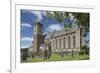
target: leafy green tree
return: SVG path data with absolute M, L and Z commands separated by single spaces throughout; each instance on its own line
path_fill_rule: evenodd
M 29 56 L 28 49 L 21 49 L 21 57 L 22 61 L 27 60 L 27 59 Z
M 47 40 L 45 43 L 45 44 L 48 49 L 47 51 L 46 49 L 44 53 L 46 54 L 47 52 L 47 57 L 50 58 L 52 52 L 51 49 L 51 42 Z
M 44 59 L 47 59 L 48 57 L 48 50 L 46 48 L 44 51 Z
M 54 18 L 59 22 L 64 22 L 62 21 L 67 20 L 71 18 L 70 14 L 73 14 L 71 15 L 75 17 L 74 18 L 78 19 L 75 21 L 78 23 L 78 27 L 82 28 L 84 37 L 86 34 L 86 32 L 89 32 L 89 25 L 90 19 L 89 18 L 90 14 L 89 13 L 85 13 L 71 12 L 67 12 L 53 11 L 47 11 L 46 14 L 47 17 L 50 18 Z M 71 27 L 71 24 L 69 24 L 63 23 L 65 24 L 65 28 L 66 28 L 69 27 L 67 28 Z
M 85 45 L 81 47 L 80 55 L 85 55 L 83 54 L 88 55 L 89 55 L 89 48 Z

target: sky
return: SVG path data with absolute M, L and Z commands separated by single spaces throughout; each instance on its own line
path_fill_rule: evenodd
M 45 11 L 41 11 L 27 10 L 22 10 L 20 11 L 21 15 L 21 20 L 20 18 L 21 22 L 20 23 L 21 27 L 21 31 L 20 29 L 21 33 L 21 48 L 27 48 L 31 46 L 32 45 L 32 41 L 34 41 L 34 33 L 33 35 L 34 31 L 34 28 L 33 28 L 36 21 L 40 21 L 43 25 L 43 34 L 49 34 L 47 33 L 57 30 L 55 31 L 59 31 L 63 29 L 64 29 L 64 23 L 72 23 L 72 26 L 75 27 L 78 25 L 74 22 L 77 20 L 73 18 L 75 17 L 70 14 L 68 15 L 71 17 L 69 22 L 69 20 L 63 20 L 63 22 L 59 22 L 54 18 L 49 18 L 46 16 L 46 12 Z M 87 36 L 89 40 L 89 33 Z

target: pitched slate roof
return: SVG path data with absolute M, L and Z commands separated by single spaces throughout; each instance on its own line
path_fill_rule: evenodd
M 49 39 L 50 38 L 54 36 L 52 35 L 54 35 L 56 31 L 52 32 L 51 32 L 46 35 L 45 39 Z
M 47 39 L 54 37 L 65 35 L 65 34 L 70 33 L 77 31 L 77 29 L 75 28 L 71 28 L 70 30 L 66 29 L 64 29 L 60 31 L 56 31 L 46 34 L 48 35 L 44 38 Z

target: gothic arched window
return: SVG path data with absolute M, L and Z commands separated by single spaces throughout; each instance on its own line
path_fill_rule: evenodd
M 57 48 L 57 38 L 56 40 L 56 50 Z
M 70 50 L 71 46 L 71 38 L 72 37 L 68 36 L 68 47 Z
M 73 39 L 73 48 L 76 48 L 76 38 L 74 34 Z
M 59 38 L 59 47 L 61 50 L 61 38 Z
M 53 46 L 53 50 L 54 48 L 54 39 L 52 44 Z
M 63 39 L 63 47 L 65 50 L 65 36 Z

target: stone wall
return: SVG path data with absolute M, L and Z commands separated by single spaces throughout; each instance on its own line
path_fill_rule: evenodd
M 67 33 L 65 35 L 57 37 L 51 39 L 51 47 L 53 51 L 72 51 L 73 50 L 73 51 L 79 51 L 81 46 L 80 45 L 82 44 L 80 42 L 81 41 L 80 29 L 77 29 L 75 32 L 72 32 L 72 33 L 68 34 Z M 70 37 L 70 41 L 68 40 L 68 37 Z M 70 45 L 68 46 L 68 45 Z M 69 47 L 70 46 L 70 48 Z M 69 43 L 69 44 L 68 44 Z M 65 47 L 64 47 L 65 46 Z

